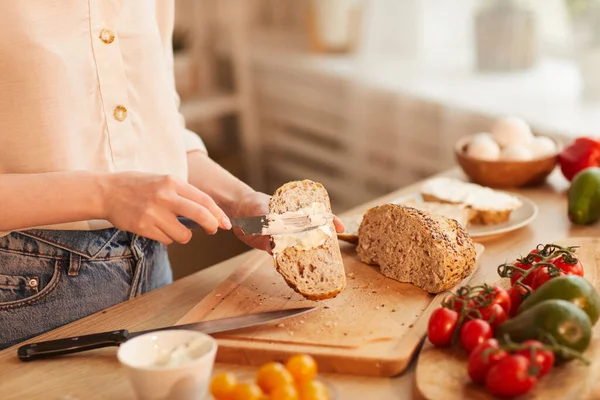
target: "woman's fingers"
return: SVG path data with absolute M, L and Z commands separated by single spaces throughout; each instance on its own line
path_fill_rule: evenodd
M 159 227 L 155 226 L 154 227 L 150 229 L 148 233 L 144 236 L 148 238 L 149 239 L 157 241 L 165 245 L 169 245 L 173 243 L 174 239 L 161 230 Z M 190 239 L 191 237 L 191 232 L 190 234 Z
M 179 195 L 197 204 L 202 206 L 215 217 L 218 222 L 218 227 L 227 230 L 231 229 L 232 225 L 229 219 L 225 213 L 215 202 L 210 196 L 190 184 L 185 183 L 176 188 Z M 199 222 L 190 216 L 184 215 L 185 216 L 199 223 Z
M 342 221 L 336 216 L 335 215 L 333 221 L 337 232 L 339 233 L 343 233 L 345 229 L 345 228 Z
M 205 207 L 185 198 L 181 197 L 176 200 L 175 208 L 175 212 L 178 216 L 182 216 L 194 221 L 199 225 L 209 234 L 215 234 L 222 225 L 222 221 L 219 221 L 216 216 Z M 176 221 L 180 227 L 182 227 L 187 230 L 184 225 L 177 221 Z

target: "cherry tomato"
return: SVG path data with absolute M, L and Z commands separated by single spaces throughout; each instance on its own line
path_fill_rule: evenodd
M 517 261 L 514 265 L 516 267 L 527 271 L 533 267 L 533 264 L 527 263 L 525 263 L 521 261 Z M 523 275 L 520 271 L 514 271 L 514 272 L 510 279 L 511 285 L 514 285 L 517 280 Z M 530 273 L 523 279 L 522 283 L 526 285 L 530 285 L 531 284 L 532 276 L 534 273 Z
M 535 256 L 535 254 L 539 254 L 539 250 L 536 248 L 529 252 L 529 253 L 527 257 L 528 258 L 531 256 L 533 262 L 536 263 L 541 261 L 543 259 L 539 256 Z
M 531 288 L 528 286 L 525 287 L 520 285 L 515 285 L 510 288 L 507 292 L 511 300 L 511 310 L 508 316 L 512 317 L 516 315 L 519 307 L 523 300 L 528 297 L 531 292 Z
M 475 319 L 468 321 L 461 327 L 460 334 L 460 341 L 464 349 L 469 353 L 470 353 L 481 343 L 493 336 L 493 331 L 491 325 L 486 321 L 479 319 Z
M 532 281 L 531 288 L 536 291 L 537 289 L 552 278 L 565 275 L 565 274 L 561 269 L 558 275 L 554 276 L 550 275 L 549 267 L 543 266 L 537 270 L 534 274 L 533 283 Z
M 278 387 L 293 384 L 294 380 L 291 373 L 285 368 L 283 364 L 275 362 L 269 362 L 260 367 L 256 376 L 256 382 L 263 391 L 263 392 L 268 394 Z
M 269 395 L 268 400 L 299 400 L 299 395 L 298 391 L 292 383 L 287 385 L 279 386 L 274 389 Z
M 301 385 L 299 389 L 299 400 L 329 400 L 331 397 L 327 388 L 323 383 L 317 380 L 312 380 Z
M 510 297 L 505 289 L 499 286 L 495 286 L 493 287 L 495 295 L 494 300 L 493 302 L 500 305 L 504 310 L 506 315 L 510 313 L 511 305 L 511 301 Z
M 231 395 L 231 400 L 261 400 L 264 396 L 259 386 L 254 383 L 238 383 L 233 389 Z
M 528 358 L 522 355 L 516 354 L 507 357 L 501 360 L 489 369 L 486 379 L 486 388 L 491 394 L 501 397 L 514 397 L 522 395 L 530 391 L 537 382 L 537 377 L 530 374 L 530 362 Z
M 509 356 L 508 352 L 502 349 L 499 349 L 499 344 L 496 339 L 490 338 L 481 343 L 470 353 L 468 363 L 468 373 L 474 383 L 484 383 L 489 369 L 503 359 Z M 489 349 L 489 351 L 483 352 Z
M 481 315 L 481 319 L 489 323 L 493 329 L 494 328 L 504 322 L 507 318 L 506 313 L 500 304 L 492 303 L 491 305 L 484 307 L 478 308 Z M 473 316 L 473 313 L 468 315 Z
M 302 354 L 298 354 L 291 357 L 287 362 L 285 367 L 291 374 L 294 379 L 297 383 L 303 383 L 311 380 L 317 375 L 318 369 L 317 364 L 313 358 L 309 355 Z
M 443 307 L 435 310 L 432 314 L 428 322 L 428 338 L 432 344 L 438 347 L 445 347 L 450 346 L 452 338 L 458 322 L 459 314 L 455 311 Z
M 537 374 L 540 378 L 545 375 L 553 368 L 555 360 L 555 354 L 550 350 L 543 348 L 544 344 L 536 340 L 529 340 L 521 343 L 526 346 L 531 346 L 531 348 L 517 351 L 515 354 L 519 354 L 527 357 L 530 361 L 538 370 Z
M 567 275 L 574 275 L 583 276 L 584 274 L 583 267 L 582 263 L 578 260 L 574 264 L 570 264 L 565 261 L 564 257 L 560 256 L 550 262 L 563 271 Z
M 450 308 L 454 310 L 459 311 L 466 305 L 468 308 L 470 302 L 466 302 L 465 297 L 463 296 L 458 296 L 452 295 L 448 301 Z
M 210 386 L 210 391 L 215 400 L 228 400 L 232 398 L 232 393 L 234 388 L 237 384 L 237 380 L 232 374 L 224 373 L 220 373 L 215 376 L 212 380 Z

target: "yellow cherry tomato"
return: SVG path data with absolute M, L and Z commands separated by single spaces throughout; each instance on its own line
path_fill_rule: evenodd
M 286 364 L 286 368 L 291 374 L 296 382 L 300 384 L 306 382 L 311 381 L 316 375 L 318 371 L 317 365 L 314 359 L 309 355 L 298 354 L 293 356 L 288 360 Z
M 330 400 L 331 397 L 327 388 L 321 381 L 312 380 L 304 383 L 300 386 L 299 391 L 299 400 Z
M 264 397 L 262 392 L 259 386 L 254 383 L 238 383 L 232 390 L 231 400 L 262 400 Z
M 220 373 L 213 377 L 211 382 L 210 389 L 212 396 L 217 400 L 231 400 L 232 392 L 237 383 L 236 377 L 231 374 L 227 373 Z
M 283 364 L 274 362 L 270 362 L 262 366 L 258 371 L 256 377 L 257 384 L 265 393 L 270 394 L 276 387 L 293 384 L 294 380 L 290 372 L 286 370 Z
M 268 400 L 298 400 L 299 396 L 298 392 L 296 388 L 293 384 L 286 384 L 288 385 L 279 386 L 274 389 L 270 394 Z

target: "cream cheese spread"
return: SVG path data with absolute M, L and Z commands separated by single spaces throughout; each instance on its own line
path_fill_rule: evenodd
M 327 218 L 322 215 L 329 212 L 323 203 L 314 202 L 308 207 L 303 208 L 297 211 L 273 215 L 273 218 L 269 225 L 272 227 L 284 228 L 283 218 L 298 216 L 310 216 L 311 222 L 320 225 L 318 228 L 303 232 L 272 235 L 274 246 L 271 252 L 275 255 L 290 247 L 293 247 L 299 250 L 307 250 L 316 248 L 322 245 L 328 238 L 332 237 L 333 233 L 328 222 Z
M 153 364 L 153 366 L 160 367 L 177 367 L 197 359 L 203 356 L 211 350 L 211 343 L 201 337 L 175 347 L 170 351 L 158 357 Z
M 486 210 L 514 210 L 518 208 L 522 205 L 521 201 L 516 197 L 506 193 L 493 190 L 490 188 L 449 178 L 441 177 L 431 179 L 425 182 L 420 191 L 425 194 L 431 195 L 439 199 L 454 203 L 461 203 L 477 209 Z

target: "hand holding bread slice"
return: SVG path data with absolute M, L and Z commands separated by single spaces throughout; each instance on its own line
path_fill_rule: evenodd
M 320 300 L 332 298 L 344 290 L 346 285 L 346 277 L 342 258 L 334 224 L 331 220 L 327 225 L 310 231 L 297 234 L 276 235 L 272 237 L 275 268 L 282 276 L 291 288 L 310 300 Z M 278 214 L 316 209 L 331 212 L 331 206 L 327 191 L 321 184 L 308 180 L 288 182 L 275 192 L 270 201 L 269 208 L 271 213 Z

